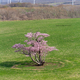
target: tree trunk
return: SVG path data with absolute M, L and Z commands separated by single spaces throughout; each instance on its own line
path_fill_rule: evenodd
M 40 62 L 39 66 L 43 66 L 45 62 L 43 61 L 39 50 L 39 62 Z
M 43 66 L 45 62 L 40 62 L 41 63 L 37 65 L 39 66 Z

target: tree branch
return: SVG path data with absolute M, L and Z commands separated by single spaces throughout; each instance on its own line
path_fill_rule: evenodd
M 37 56 L 38 55 L 35 55 L 35 59 L 38 63 L 39 61 L 39 60 Z
M 40 63 L 36 61 L 32 58 L 31 53 L 30 56 L 33 62 L 37 63 L 39 66 Z

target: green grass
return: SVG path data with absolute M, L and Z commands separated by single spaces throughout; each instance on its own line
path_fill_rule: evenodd
M 80 18 L 76 18 L 74 19 L 63 19 L 45 20 L 39 20 L 21 21 L 8 21 L 0 22 L 0 80 L 80 80 L 80 22 Z M 26 58 L 26 56 L 21 54 L 16 53 L 15 54 L 14 49 L 10 48 L 15 44 L 17 43 L 21 43 L 23 44 L 25 39 L 26 39 L 24 35 L 31 31 L 33 32 L 40 31 L 42 33 L 46 33 L 50 35 L 50 37 L 47 37 L 46 40 L 48 41 L 48 45 L 53 46 L 54 46 L 59 50 L 57 51 L 53 51 L 49 53 L 46 57 L 46 63 L 45 65 L 40 67 L 38 66 L 33 66 L 33 63 L 29 57 Z

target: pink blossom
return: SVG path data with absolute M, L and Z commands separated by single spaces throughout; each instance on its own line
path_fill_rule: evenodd
M 41 33 L 40 32 L 36 32 L 35 34 L 37 38 L 40 34 L 41 36 Z
M 33 56 L 37 55 L 35 54 L 37 53 L 32 53 Z
M 42 41 L 42 45 L 45 45 L 46 47 L 47 43 L 46 45 L 47 41 L 43 40 Z
M 30 50 L 32 52 L 38 52 L 39 50 L 39 48 L 35 47 L 31 47 Z
M 36 41 L 34 43 L 34 47 L 39 47 L 40 44 Z
M 44 33 L 36 32 L 36 37 L 41 36 L 47 37 L 51 35 Z
M 15 49 L 19 48 L 23 48 L 25 45 L 18 43 L 20 44 L 16 44 L 11 47 L 13 48 L 17 48 Z
M 26 42 L 28 42 L 28 40 L 23 41 Z
M 38 38 L 38 42 L 42 41 L 44 38 L 42 36 Z
M 34 41 L 28 41 L 27 44 L 29 44 L 29 45 L 34 43 L 36 41 L 32 40 Z
M 51 36 L 49 34 L 41 33 L 42 36 L 46 37 Z
M 55 47 L 48 47 L 47 50 L 50 51 L 57 50 Z
M 32 47 L 25 47 L 24 50 L 30 51 L 30 48 Z
M 26 33 L 28 34 L 24 36 L 30 38 L 33 36 L 33 33 L 29 32 L 31 33 Z

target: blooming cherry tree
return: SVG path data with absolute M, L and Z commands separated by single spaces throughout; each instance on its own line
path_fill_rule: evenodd
M 50 36 L 49 34 L 42 33 L 38 32 L 34 33 L 30 32 L 31 33 L 28 33 L 24 36 L 28 38 L 28 40 L 23 41 L 25 42 L 29 45 L 31 46 L 27 47 L 26 46 L 26 45 L 18 43 L 20 44 L 17 44 L 13 45 L 12 49 L 13 48 L 14 48 L 18 49 L 14 52 L 19 52 L 26 55 L 27 56 L 31 57 L 32 61 L 33 61 L 39 65 L 40 66 L 44 64 L 45 62 L 45 56 L 46 56 L 48 52 L 55 50 L 58 50 L 54 47 L 51 47 L 47 45 L 47 41 L 43 40 L 44 38 Z

